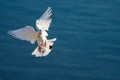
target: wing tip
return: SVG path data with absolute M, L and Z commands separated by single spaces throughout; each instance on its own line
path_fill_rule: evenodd
M 46 11 L 50 16 L 52 13 L 52 8 L 50 7 L 48 7 Z
M 12 35 L 13 35 L 13 31 L 8 31 L 7 34 Z
M 52 7 L 49 6 L 48 8 L 50 11 Z

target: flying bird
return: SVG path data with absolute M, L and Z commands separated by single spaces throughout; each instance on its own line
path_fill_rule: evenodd
M 53 47 L 54 43 L 56 40 L 56 38 L 51 39 L 47 39 L 48 33 L 45 31 L 48 31 L 52 20 L 51 15 L 52 17 L 52 12 L 51 7 L 48 7 L 47 9 L 40 18 L 36 20 L 36 26 L 37 30 L 36 32 L 32 26 L 26 26 L 23 28 L 18 29 L 9 31 L 8 34 L 12 36 L 21 40 L 25 40 L 31 42 L 29 43 L 33 44 L 37 41 L 38 46 L 37 47 L 32 53 L 32 55 L 35 55 L 37 57 L 47 56 L 51 51 Z

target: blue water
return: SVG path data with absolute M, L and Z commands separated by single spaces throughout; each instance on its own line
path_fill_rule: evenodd
M 120 0 L 0 0 L 0 80 L 120 80 Z M 21 28 L 27 25 L 30 25 L 35 27 L 35 23 L 36 19 L 40 17 L 43 13 L 50 5 L 53 11 L 53 20 L 49 32 L 49 38 L 57 37 L 57 41 L 55 43 L 54 48 L 48 56 L 40 58 L 37 58 L 31 55 L 32 51 L 36 48 L 37 44 L 32 45 L 28 42 L 19 40 L 12 37 L 7 34 L 8 31 L 16 29 Z

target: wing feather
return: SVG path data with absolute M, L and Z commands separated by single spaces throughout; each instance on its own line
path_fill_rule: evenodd
M 36 38 L 37 33 L 35 32 L 34 28 L 30 26 L 26 26 L 25 28 L 22 28 L 15 30 L 10 31 L 7 33 L 15 37 L 16 38 L 21 39 L 19 40 L 24 40 L 29 41 L 33 44 L 34 42 L 35 44 Z
M 51 24 L 52 18 L 51 19 L 52 12 L 51 7 L 48 7 L 48 8 L 40 18 L 36 20 L 36 26 L 38 30 L 44 30 L 42 31 L 46 30 L 49 30 L 50 22 Z

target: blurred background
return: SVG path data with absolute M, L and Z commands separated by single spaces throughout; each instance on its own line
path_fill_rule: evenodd
M 120 0 L 0 0 L 0 80 L 120 80 Z M 53 12 L 53 19 L 52 23 L 50 27 L 49 34 L 48 38 L 52 38 L 57 37 L 57 40 L 52 51 L 49 55 L 45 57 L 37 58 L 31 55 L 32 51 L 36 48 L 37 44 L 32 45 L 28 42 L 19 40 L 14 38 L 7 34 L 7 31 L 21 28 L 27 25 L 32 25 L 35 29 L 35 22 L 44 12 L 51 5 Z

